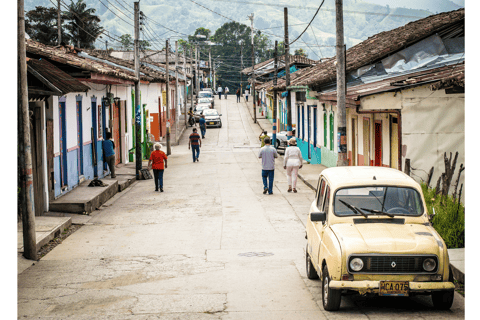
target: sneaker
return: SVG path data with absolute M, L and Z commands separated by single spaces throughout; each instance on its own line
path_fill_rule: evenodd
M 160 188 L 160 192 L 164 192 L 163 188 Z
M 197 156 L 196 161 L 199 162 L 199 158 Z
M 158 189 L 155 189 L 155 191 L 158 191 Z
M 271 193 L 267 193 L 270 195 L 274 194 L 273 193 L 272 191 Z
M 264 188 L 263 194 L 267 194 L 268 190 L 268 188 Z
M 290 186 L 287 191 L 288 192 L 292 192 L 292 188 Z

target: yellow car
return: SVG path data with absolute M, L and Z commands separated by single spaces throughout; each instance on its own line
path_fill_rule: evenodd
M 308 279 L 318 279 L 320 274 L 322 282 L 322 300 L 324 309 L 328 311 L 337 311 L 340 307 L 342 293 L 352 290 L 362 294 L 370 293 L 385 296 L 409 296 L 417 294 L 431 295 L 434 307 L 438 309 L 449 309 L 453 303 L 454 295 L 453 275 L 450 269 L 447 248 L 443 240 L 429 222 L 425 203 L 420 185 L 407 175 L 395 169 L 376 167 L 337 167 L 324 170 L 319 178 L 315 199 L 311 206 L 306 228 L 307 245 L 306 250 L 306 270 Z

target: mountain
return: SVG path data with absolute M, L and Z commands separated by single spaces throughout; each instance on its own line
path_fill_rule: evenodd
M 153 49 L 162 49 L 168 36 L 173 40 L 193 34 L 198 27 L 209 28 L 213 32 L 223 24 L 232 20 L 251 26 L 247 16 L 254 12 L 254 27 L 259 29 L 271 39 L 272 43 L 276 40 L 283 41 L 284 6 L 288 7 L 290 41 L 294 40 L 304 29 L 315 13 L 321 1 L 315 0 L 296 1 L 280 0 L 191 0 L 141 0 L 140 9 L 147 17 L 141 31 L 141 38 L 149 40 Z M 448 0 L 402 0 L 400 8 L 391 4 L 399 2 L 383 0 L 344 0 L 344 25 L 345 41 L 348 48 L 380 32 L 390 30 L 415 20 L 440 12 L 458 9 L 460 6 Z M 291 52 L 298 48 L 303 48 L 312 60 L 335 55 L 335 10 L 333 1 L 325 1 L 314 21 L 302 37 L 291 46 Z M 85 0 L 88 6 L 95 8 L 106 30 L 117 37 L 126 33 L 133 35 L 133 0 Z M 25 10 L 30 10 L 37 6 L 54 6 L 50 0 L 25 0 Z M 119 47 L 117 43 L 104 36 L 98 43 L 98 47 L 104 48 L 107 39 L 109 47 Z M 66 4 L 70 0 L 61 0 Z

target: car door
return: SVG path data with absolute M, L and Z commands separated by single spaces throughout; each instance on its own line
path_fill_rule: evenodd
M 313 222 L 309 219 L 307 224 L 308 244 L 309 254 L 314 264 L 318 266 L 318 257 L 320 245 L 323 233 L 323 227 L 321 222 Z M 325 194 L 326 181 L 324 178 L 320 178 L 318 183 L 316 196 L 311 208 L 311 212 L 320 212 L 322 211 Z
M 327 181 L 326 180 L 325 193 L 322 205 L 322 211 L 326 213 L 326 220 L 323 224 L 319 224 L 318 229 L 320 230 L 318 230 L 320 241 L 319 249 L 318 254 L 318 260 L 321 261 L 321 257 L 325 256 L 324 255 L 324 246 L 321 245 L 324 240 L 324 238 L 325 232 L 328 227 L 328 221 L 329 211 L 331 196 L 331 189 Z

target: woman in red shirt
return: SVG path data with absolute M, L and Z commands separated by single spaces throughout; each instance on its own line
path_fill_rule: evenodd
M 154 174 L 155 186 L 155 191 L 159 191 L 158 190 L 160 186 L 160 192 L 163 192 L 163 177 L 164 169 L 167 168 L 167 156 L 164 152 L 160 150 L 162 145 L 158 143 L 154 145 L 155 149 L 151 154 L 148 165 L 148 169 L 153 169 Z

